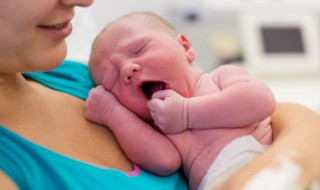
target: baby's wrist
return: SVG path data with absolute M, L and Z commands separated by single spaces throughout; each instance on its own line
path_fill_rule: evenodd
M 182 112 L 183 126 L 185 130 L 190 129 L 189 122 L 189 107 L 188 109 L 189 102 L 189 98 L 185 98 L 183 102 L 183 108 Z
M 105 125 L 112 125 L 112 123 L 118 120 L 119 120 L 119 116 L 121 116 L 121 112 L 123 112 L 118 108 L 120 108 L 118 104 L 119 104 L 118 102 L 114 102 L 114 103 L 109 104 L 109 107 L 105 113 L 104 117 L 103 122 Z

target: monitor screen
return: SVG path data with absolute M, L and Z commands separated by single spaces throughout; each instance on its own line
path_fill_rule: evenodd
M 261 27 L 261 35 L 264 52 L 269 54 L 286 53 L 304 53 L 305 51 L 301 32 L 301 28 L 293 26 L 291 27 L 269 27 L 263 26 L 265 27 Z
M 244 13 L 241 17 L 240 22 L 243 48 L 244 66 L 249 69 L 254 73 L 258 75 L 270 75 L 274 76 L 279 75 L 291 75 L 316 74 L 320 73 L 320 40 L 319 36 L 320 32 L 319 20 L 313 13 L 309 13 L 304 11 L 300 12 L 276 12 L 272 11 L 263 13 L 259 13 L 257 11 Z

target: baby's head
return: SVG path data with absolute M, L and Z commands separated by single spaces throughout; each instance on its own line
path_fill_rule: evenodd
M 157 15 L 146 12 L 141 13 L 132 13 L 116 20 L 104 28 L 102 32 L 98 35 L 93 44 L 92 51 L 89 63 L 90 71 L 93 79 L 97 85 L 103 85 L 104 88 L 114 94 L 122 104 L 142 118 L 146 120 L 151 120 L 151 116 L 147 107 L 147 103 L 155 91 L 167 89 L 172 89 L 184 96 L 190 96 L 190 83 L 194 83 L 190 77 L 192 71 L 190 66 L 195 57 L 195 53 L 188 39 L 183 34 L 178 34 L 172 25 Z
M 95 39 L 92 45 L 92 49 L 89 62 L 89 67 L 91 75 L 94 81 L 98 85 L 102 83 L 103 72 L 102 74 L 100 69 L 100 65 L 106 57 L 103 52 L 107 51 L 107 45 L 115 46 L 110 42 L 117 40 L 114 36 L 110 36 L 111 31 L 115 28 L 121 30 L 122 24 L 127 25 L 127 28 L 122 30 L 131 30 L 130 27 L 131 25 L 135 25 L 134 28 L 140 28 L 143 30 L 151 29 L 154 30 L 162 31 L 168 34 L 173 37 L 176 37 L 178 34 L 175 28 L 167 21 L 158 15 L 150 12 L 133 12 L 121 17 L 110 23 L 101 31 Z M 113 48 L 108 48 L 110 55 L 115 51 L 117 47 Z M 111 40 L 113 37 L 115 40 Z

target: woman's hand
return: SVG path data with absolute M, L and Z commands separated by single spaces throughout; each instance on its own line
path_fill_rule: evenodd
M 232 176 L 223 184 L 213 190 L 249 190 L 249 186 L 258 181 L 257 179 L 259 176 L 262 183 L 258 189 L 262 189 L 270 184 L 267 183 L 276 184 L 276 178 L 270 177 L 261 178 L 266 171 L 275 171 L 277 175 L 281 174 L 285 162 L 293 164 L 289 168 L 293 169 L 298 179 L 291 183 L 296 183 L 296 186 L 301 187 L 308 187 L 311 183 L 320 181 L 320 118 L 317 114 L 305 107 L 297 104 L 285 103 L 277 104 L 277 108 L 272 117 L 273 135 L 274 141 L 270 148 L 264 153 L 260 155 L 243 167 L 239 172 Z M 282 177 L 286 178 L 295 174 L 292 172 Z

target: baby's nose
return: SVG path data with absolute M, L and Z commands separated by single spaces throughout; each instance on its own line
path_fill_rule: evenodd
M 138 73 L 141 69 L 141 66 L 137 64 L 133 63 L 125 63 L 122 69 L 122 71 L 123 79 L 125 83 L 130 84 L 132 80 L 132 78 L 137 71 Z

